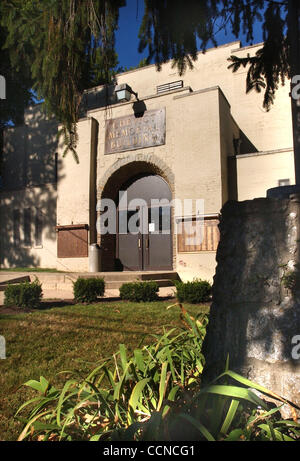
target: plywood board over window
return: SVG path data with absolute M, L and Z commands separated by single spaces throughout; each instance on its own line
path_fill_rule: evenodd
M 216 217 L 208 217 L 200 218 L 193 217 L 189 218 L 181 218 L 177 219 L 177 244 L 178 252 L 193 252 L 216 251 L 219 243 L 220 236 L 218 226 L 220 220 Z
M 80 225 L 59 226 L 55 227 L 58 234 L 57 243 L 58 246 L 57 251 L 58 258 L 73 258 L 88 257 L 88 224 L 78 224 Z

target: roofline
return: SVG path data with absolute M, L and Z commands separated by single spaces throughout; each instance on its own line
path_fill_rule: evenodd
M 199 55 L 205 54 L 208 52 L 214 51 L 221 48 L 231 47 L 234 45 L 239 45 L 238 47 L 231 49 L 231 53 L 235 52 L 239 52 L 248 49 L 262 46 L 264 42 L 256 43 L 258 44 L 248 45 L 244 47 L 241 46 L 241 42 L 240 40 L 236 40 L 231 42 L 214 47 L 209 48 L 204 51 L 198 51 L 197 54 L 197 59 Z M 127 72 L 118 73 L 117 72 L 116 77 L 130 74 L 136 72 L 142 71 L 142 70 L 151 68 L 156 66 L 156 64 L 150 64 L 145 66 L 126 71 Z M 86 93 L 92 92 L 105 87 L 105 85 L 100 85 L 83 91 Z M 172 59 L 171 59 L 161 64 L 163 65 L 172 62 Z
M 236 40 L 236 41 L 231 42 L 214 47 L 211 47 L 205 50 L 204 52 L 200 50 L 200 51 L 197 52 L 197 57 L 202 54 L 213 51 L 217 49 L 233 46 L 231 45 L 236 44 L 241 44 L 241 42 L 240 40 Z M 135 72 L 139 71 L 146 68 L 154 67 L 157 65 L 155 64 L 150 64 L 139 68 L 137 68 L 124 72 L 116 74 L 116 76 L 121 75 L 126 75 Z M 174 59 L 170 59 L 165 62 L 162 63 L 162 65 L 170 63 Z
M 241 45 L 241 41 L 240 40 L 236 40 L 225 44 L 220 45 L 216 47 L 212 47 L 205 50 L 205 52 L 201 51 L 197 51 L 197 59 L 199 55 L 205 54 L 209 52 L 214 51 L 221 48 L 231 47 L 234 45 Z M 136 72 L 151 68 L 156 66 L 156 64 L 151 64 L 138 68 L 137 68 L 124 72 L 116 74 L 116 77 L 130 74 Z M 92 92 L 105 87 L 105 85 L 100 85 L 83 91 L 86 93 Z M 163 65 L 172 62 L 172 59 L 171 59 L 161 64 Z M 245 49 L 243 48 L 235 48 L 233 51 Z M 258 45 L 254 45 L 252 46 L 256 46 Z
M 258 47 L 260 47 L 264 45 L 264 42 L 258 42 L 260 43 L 244 46 L 246 47 L 242 47 L 231 50 L 233 52 L 239 52 L 244 50 L 253 48 Z

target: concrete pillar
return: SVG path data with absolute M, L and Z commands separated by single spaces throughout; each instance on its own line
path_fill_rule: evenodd
M 220 231 L 221 237 L 217 255 L 217 265 L 213 289 L 213 298 L 208 329 L 203 348 L 206 364 L 203 374 L 203 381 L 208 382 L 224 370 L 226 359 L 229 353 L 229 368 L 265 387 L 300 406 L 300 322 L 300 274 L 299 270 L 300 222 L 300 196 L 296 194 L 285 199 L 265 198 L 242 202 L 230 201 L 223 208 L 221 212 Z M 283 412 L 283 416 L 291 416 L 288 405 Z

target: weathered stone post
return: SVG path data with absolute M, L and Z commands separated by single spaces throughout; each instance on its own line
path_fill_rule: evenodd
M 241 202 L 230 201 L 225 204 L 221 212 L 220 231 L 221 237 L 217 255 L 217 266 L 213 289 L 213 300 L 208 329 L 203 348 L 206 364 L 203 375 L 203 381 L 208 382 L 223 371 L 228 353 L 230 369 L 264 386 L 300 406 L 300 347 L 296 350 L 295 337 L 300 335 L 300 278 L 297 269 L 300 251 L 300 195 L 292 195 L 285 199 L 265 198 Z M 288 407 L 284 414 L 290 416 Z

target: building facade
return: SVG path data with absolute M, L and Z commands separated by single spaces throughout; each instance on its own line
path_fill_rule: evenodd
M 91 244 L 98 243 L 101 247 L 101 271 L 150 271 L 175 270 L 184 281 L 196 277 L 211 280 L 215 270 L 215 256 L 219 238 L 218 221 L 221 208 L 228 200 L 248 200 L 265 196 L 268 188 L 294 183 L 293 141 L 289 83 L 278 89 L 274 105 L 268 113 L 262 106 L 263 94 L 254 92 L 246 93 L 246 68 L 234 73 L 228 69 L 228 59 L 231 55 L 244 56 L 248 53 L 254 54 L 260 45 L 242 48 L 237 41 L 199 54 L 193 70 L 188 70 L 181 78 L 170 62 L 163 65 L 160 72 L 152 65 L 117 75 L 117 84 L 128 84 L 137 95 L 131 94 L 129 101 L 118 102 L 113 87 L 98 87 L 84 93 L 78 129 L 79 139 L 77 149 L 79 163 L 69 154 L 62 158 L 64 147 L 55 140 L 58 128 L 55 120 L 46 120 L 39 106 L 31 107 L 25 115 L 25 125 L 6 130 L 3 157 L 3 172 L 0 196 L 1 242 L 1 267 L 20 266 L 34 266 L 80 272 L 89 272 L 89 249 Z M 115 204 L 115 230 L 107 232 L 107 207 L 109 203 Z M 133 222 L 138 228 L 138 232 L 127 232 Z M 201 238 L 190 238 L 195 229 Z

